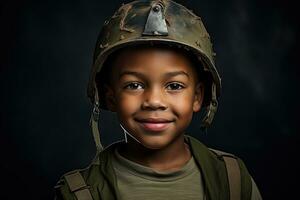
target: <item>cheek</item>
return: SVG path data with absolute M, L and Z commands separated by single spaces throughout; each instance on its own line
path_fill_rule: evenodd
M 120 95 L 118 99 L 117 100 L 118 110 L 125 114 L 130 114 L 134 112 L 139 108 L 140 102 L 140 98 L 139 98 L 136 96 L 124 95 Z
M 175 112 L 179 115 L 183 115 L 187 117 L 191 115 L 193 112 L 193 99 L 194 99 L 193 95 L 189 94 L 191 93 L 187 91 L 186 94 L 176 96 L 172 98 L 173 100 L 173 106 L 172 106 Z

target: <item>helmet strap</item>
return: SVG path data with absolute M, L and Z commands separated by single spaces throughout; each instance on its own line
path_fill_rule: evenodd
M 91 115 L 90 121 L 90 125 L 94 140 L 96 147 L 97 153 L 98 153 L 103 150 L 103 147 L 101 143 L 99 130 L 98 125 L 100 111 L 99 104 L 99 98 L 97 89 L 95 86 L 95 96 L 93 108 Z
M 123 127 L 121 123 L 120 122 L 120 126 L 122 129 L 124 134 L 125 142 L 128 143 L 127 136 L 128 135 L 136 141 L 141 144 L 141 142 L 131 134 Z
M 203 120 L 202 121 L 201 129 L 207 129 L 211 124 L 217 110 L 218 104 L 218 102 L 216 96 L 216 84 L 214 83 L 212 83 L 212 88 L 211 93 L 212 91 L 212 97 L 209 106 L 207 106 L 206 110 L 207 110 L 206 114 Z

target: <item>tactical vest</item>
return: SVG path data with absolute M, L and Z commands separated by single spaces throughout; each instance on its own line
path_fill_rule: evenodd
M 242 160 L 231 154 L 207 148 L 207 147 L 197 140 L 190 136 L 186 136 L 185 140 L 189 147 L 199 169 L 203 177 L 203 181 L 205 194 L 207 200 L 250 200 L 251 198 L 252 185 L 251 178 Z M 90 166 L 84 169 L 72 171 L 62 176 L 55 188 L 57 200 L 117 200 L 120 196 L 117 186 L 117 182 L 116 175 L 113 168 L 112 161 L 114 150 L 120 142 L 118 142 L 111 145 L 98 154 L 90 165 Z

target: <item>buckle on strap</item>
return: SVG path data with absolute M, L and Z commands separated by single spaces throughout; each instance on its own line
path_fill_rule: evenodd
M 72 173 L 64 176 L 65 179 L 69 187 L 70 191 L 74 193 L 77 199 L 78 200 L 93 200 L 93 198 L 90 192 L 89 187 L 86 183 L 84 179 L 79 171 L 76 171 Z

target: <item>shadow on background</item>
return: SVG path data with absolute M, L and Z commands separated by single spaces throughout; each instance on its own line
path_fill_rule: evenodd
M 120 5 L 121 1 L 73 1 L 69 0 L 59 1 L 15 0 L 0 3 L 1 7 L 1 55 L 0 82 L 1 88 L 0 155 L 1 185 L 0 199 L 53 199 L 53 186 L 62 174 L 72 169 L 85 167 L 93 157 L 95 150 L 89 127 L 90 106 L 86 96 L 86 87 L 97 35 L 104 21 Z M 262 193 L 264 199 L 291 199 L 297 192 L 299 169 L 298 159 L 299 145 L 299 104 L 298 86 L 299 48 L 299 13 L 293 1 L 228 0 L 230 1 L 205 0 L 201 1 L 184 1 L 188 7 L 201 16 L 213 40 L 223 85 L 219 111 L 211 129 L 206 134 L 199 131 L 200 116 L 196 114 L 188 132 L 209 146 L 236 154 L 244 160 Z M 102 112 L 100 124 L 103 141 L 106 145 L 122 137 L 116 117 L 108 112 Z

